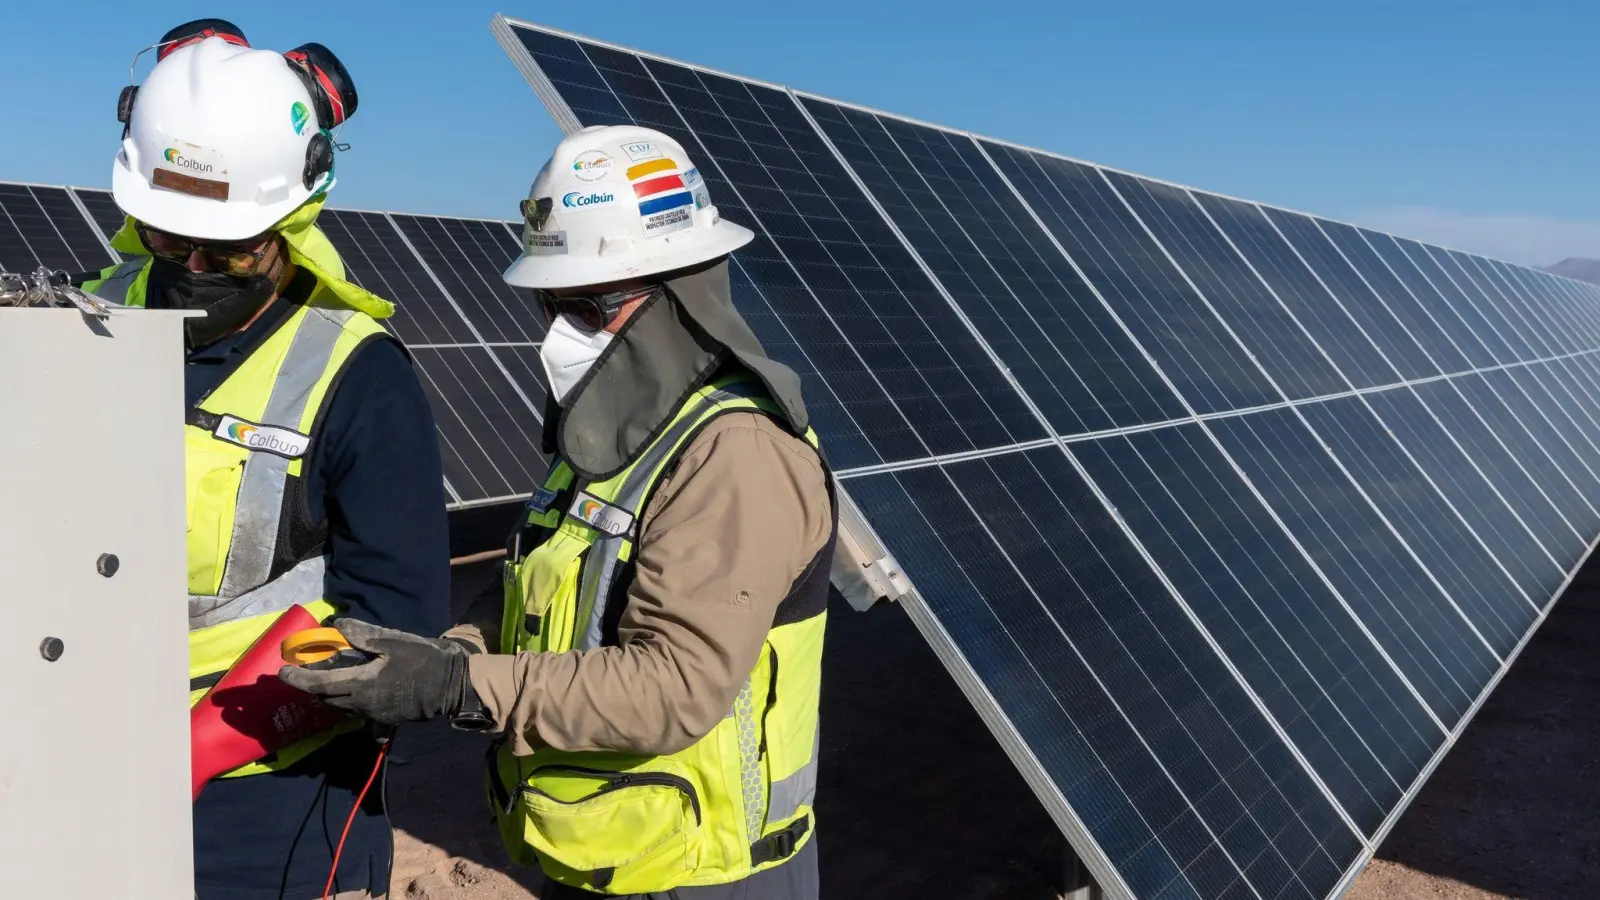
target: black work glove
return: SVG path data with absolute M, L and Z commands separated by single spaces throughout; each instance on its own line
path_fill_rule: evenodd
M 296 666 L 283 666 L 278 675 L 283 682 L 319 697 L 329 705 L 386 725 L 427 720 L 440 715 L 454 715 L 460 711 L 467 687 L 467 650 L 454 640 L 432 639 L 343 617 L 332 623 L 353 647 L 375 657 L 364 664 L 333 669 L 313 670 Z

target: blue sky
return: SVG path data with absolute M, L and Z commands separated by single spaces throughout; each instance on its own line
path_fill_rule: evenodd
M 353 147 L 342 159 L 333 205 L 509 218 L 558 134 L 486 27 L 495 11 L 694 62 L 1187 184 L 1369 224 L 1521 262 L 1548 263 L 1570 255 L 1600 256 L 1600 181 L 1597 166 L 1600 3 L 1485 0 L 1318 3 L 1001 0 L 989 3 L 705 0 L 694 2 L 377 2 L 142 4 L 67 1 L 0 4 L 8 73 L 0 82 L 0 107 L 15 137 L 0 144 L 0 179 L 105 186 L 120 129 L 113 112 L 132 55 L 174 24 L 200 16 L 225 16 L 241 26 L 256 46 L 281 50 L 316 39 L 342 56 L 360 88 L 361 108 L 342 135 Z

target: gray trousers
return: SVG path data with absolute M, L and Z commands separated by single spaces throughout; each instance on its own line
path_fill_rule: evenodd
M 814 834 L 810 841 L 783 864 L 757 873 L 742 881 L 719 885 L 684 887 L 657 893 L 627 895 L 614 900 L 819 900 L 820 888 L 817 857 L 817 838 Z M 602 895 L 547 880 L 546 885 L 540 893 L 541 900 L 594 900 Z

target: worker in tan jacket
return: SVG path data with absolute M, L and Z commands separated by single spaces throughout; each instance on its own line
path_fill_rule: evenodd
M 507 282 L 536 289 L 550 330 L 540 350 L 550 390 L 545 439 L 553 464 L 511 538 L 501 591 L 486 592 L 442 639 L 425 639 L 352 621 L 335 623 L 370 662 L 326 671 L 285 667 L 284 680 L 379 722 L 396 723 L 446 715 L 458 728 L 487 733 L 496 742 L 486 783 L 503 838 L 514 859 L 541 867 L 550 880 L 542 900 L 602 895 L 714 900 L 814 900 L 818 895 L 814 812 L 821 661 L 829 571 L 837 520 L 832 484 L 802 403 L 798 375 L 768 358 L 731 301 L 728 255 L 755 235 L 718 215 L 706 183 L 678 143 L 661 132 L 630 126 L 587 128 L 563 139 L 524 203 L 524 252 L 505 273 Z

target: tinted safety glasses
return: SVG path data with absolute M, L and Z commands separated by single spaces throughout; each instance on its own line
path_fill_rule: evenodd
M 142 243 L 154 256 L 184 264 L 197 252 L 212 271 L 238 277 L 248 277 L 257 274 L 262 262 L 274 244 L 274 235 L 270 232 L 252 238 L 236 241 L 197 241 L 157 229 L 140 222 L 135 222 L 135 229 Z
M 565 315 L 575 323 L 590 331 L 598 331 L 606 327 L 618 312 L 628 301 L 641 295 L 640 289 L 593 296 L 575 296 L 557 297 L 545 290 L 534 290 L 547 322 L 553 322 L 558 316 Z

